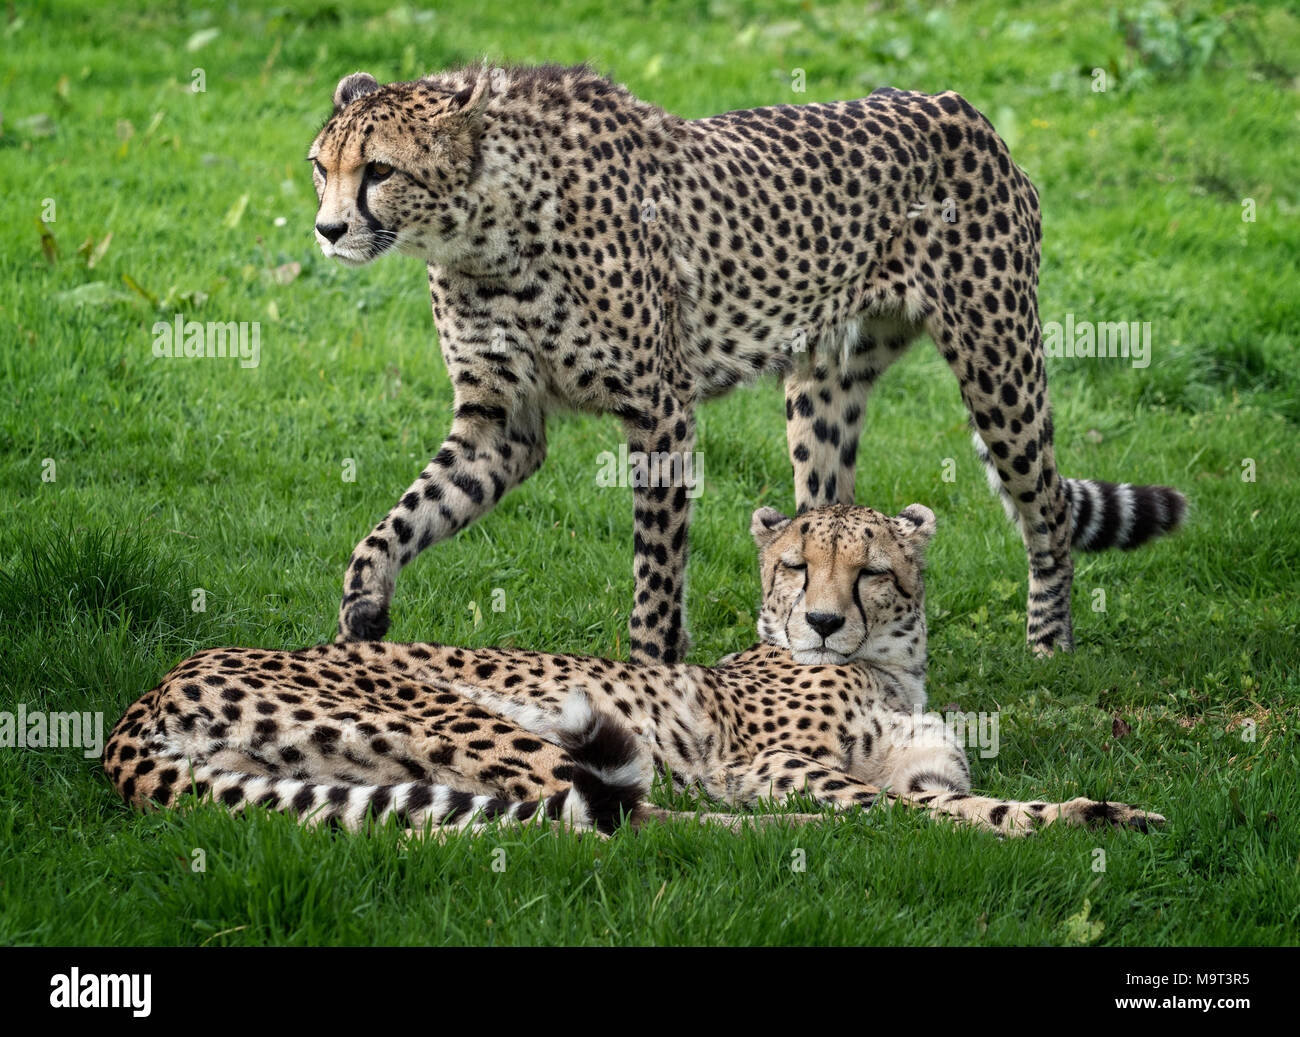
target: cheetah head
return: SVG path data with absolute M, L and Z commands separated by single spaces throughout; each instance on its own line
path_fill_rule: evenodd
M 489 78 L 466 71 L 461 90 L 428 80 L 382 85 L 365 72 L 343 77 L 333 94 L 333 113 L 312 143 L 308 154 L 319 203 L 315 225 L 316 239 L 323 253 L 347 266 L 363 266 L 391 249 L 436 262 L 467 217 L 466 190 L 475 178 L 479 118 L 489 94 Z
M 792 519 L 767 506 L 754 512 L 750 529 L 759 548 L 763 594 L 757 629 L 764 642 L 790 649 L 797 664 L 839 664 L 856 659 L 878 663 L 915 664 L 918 638 L 921 660 L 925 655 L 925 630 L 923 572 L 925 547 L 937 527 L 933 512 L 915 503 L 893 518 L 863 506 L 837 505 L 814 510 Z

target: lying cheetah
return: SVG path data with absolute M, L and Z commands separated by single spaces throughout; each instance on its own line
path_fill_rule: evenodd
M 429 465 L 350 557 L 339 618 L 341 641 L 383 637 L 396 576 L 420 551 L 468 526 L 543 463 L 548 413 L 565 407 L 619 416 L 633 457 L 645 460 L 634 482 L 634 597 L 629 644 L 633 662 L 679 662 L 687 646 L 682 602 L 697 404 L 771 371 L 785 378 L 788 441 L 798 510 L 854 500 L 855 461 L 869 387 L 918 335 L 928 333 L 957 376 L 991 480 L 1020 529 L 1029 558 L 1027 640 L 1040 651 L 1071 647 L 1071 548 L 1133 547 L 1179 524 L 1186 504 L 1173 489 L 1060 478 L 1056 470 L 1037 303 L 1040 222 L 1038 196 L 988 121 L 961 97 L 883 90 L 859 101 L 762 108 L 689 121 L 668 114 L 585 68 L 468 68 L 384 87 L 362 72 L 342 79 L 333 96 L 334 112 L 308 151 L 319 199 L 315 233 L 323 253 L 353 267 L 394 249 L 427 262 L 435 326 L 456 397 L 451 431 Z
M 136 806 L 167 805 L 192 787 L 236 810 L 251 802 L 352 828 L 394 815 L 412 827 L 548 817 L 608 834 L 625 817 L 635 824 L 664 814 L 645 803 L 653 766 L 668 772 L 679 787 L 692 786 L 739 807 L 802 792 L 833 808 L 871 807 L 881 797 L 1009 834 L 1052 822 L 1122 824 L 1143 829 L 1164 819 L 1131 806 L 1077 799 L 1062 803 L 1012 802 L 972 794 L 964 747 L 938 716 L 925 713 L 926 630 L 922 575 L 924 547 L 936 527 L 932 512 L 915 504 L 893 519 L 868 508 L 836 504 L 790 519 L 767 507 L 753 514 L 763 591 L 758 627 L 762 643 L 713 667 L 672 664 L 635 665 L 572 655 L 380 642 L 322 645 L 292 653 L 232 648 L 204 651 L 182 664 L 128 710 L 106 743 L 104 766 L 124 798 Z M 712 820 L 735 826 L 736 818 L 721 814 Z

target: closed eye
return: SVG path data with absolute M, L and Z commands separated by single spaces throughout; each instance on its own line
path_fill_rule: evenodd
M 891 574 L 891 570 L 888 569 L 867 567 L 860 570 L 859 577 L 867 577 L 886 576 Z
M 783 568 L 793 571 L 803 571 L 807 569 L 807 564 L 802 562 L 798 563 L 791 563 L 781 559 L 780 564 Z
M 312 159 L 313 165 L 316 172 L 321 176 L 322 180 L 326 180 L 327 176 L 325 169 L 318 159 Z

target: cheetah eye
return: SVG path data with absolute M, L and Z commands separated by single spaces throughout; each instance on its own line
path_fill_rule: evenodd
M 859 572 L 859 577 L 873 577 L 890 575 L 890 570 L 886 568 L 864 567 Z
M 326 170 L 317 158 L 312 160 L 316 172 L 318 173 L 324 182 L 327 178 Z
M 803 571 L 807 569 L 807 564 L 803 562 L 797 563 L 788 562 L 784 560 L 780 560 L 780 566 L 785 569 L 792 571 Z
M 373 182 L 377 182 L 385 179 L 392 175 L 394 171 L 394 167 L 387 164 L 375 162 L 370 162 L 367 168 L 368 178 Z

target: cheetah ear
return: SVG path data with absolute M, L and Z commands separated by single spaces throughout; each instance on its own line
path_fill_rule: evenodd
M 368 73 L 358 72 L 341 78 L 333 95 L 333 105 L 336 113 L 358 98 L 379 90 L 379 85 L 375 78 Z
M 753 512 L 750 529 L 752 535 L 757 545 L 762 549 L 774 541 L 787 526 L 791 523 L 792 519 L 771 507 L 761 507 Z
M 490 71 L 484 68 L 477 70 L 476 78 L 470 84 L 459 91 L 451 98 L 450 107 L 447 114 L 467 121 L 473 121 L 481 114 L 490 96 L 492 83 Z
M 904 542 L 923 548 L 934 535 L 937 526 L 935 514 L 928 508 L 918 503 L 914 503 L 905 508 L 893 520 L 897 536 Z

